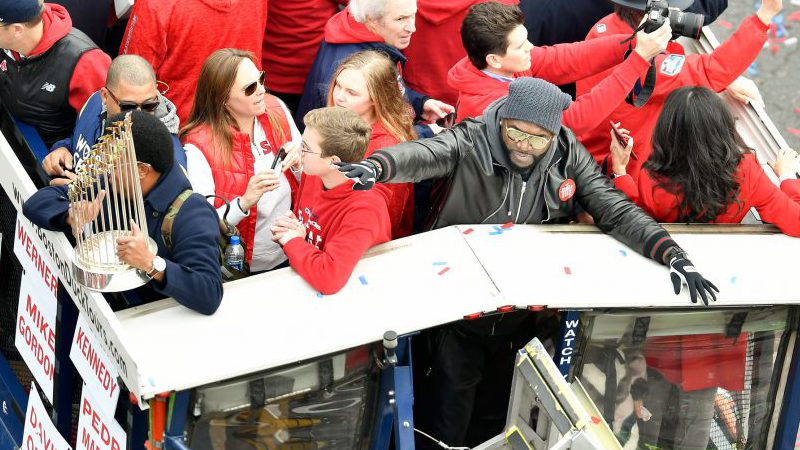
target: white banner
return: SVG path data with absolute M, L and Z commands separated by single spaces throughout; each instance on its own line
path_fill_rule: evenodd
M 28 271 L 24 271 L 21 279 L 17 321 L 15 329 L 15 345 L 35 379 L 42 388 L 51 403 L 53 399 L 53 383 L 55 358 L 56 322 L 57 304 L 55 299 L 50 293 L 44 289 L 39 278 Z
M 32 231 L 21 218 L 20 214 L 18 214 L 14 243 L 14 253 L 19 260 L 26 273 L 27 273 L 43 286 L 43 291 L 51 293 L 54 301 L 57 296 L 58 278 L 52 261 L 45 250 L 39 247 Z
M 85 383 L 83 391 L 90 390 L 100 407 L 107 415 L 113 417 L 119 395 L 118 372 L 90 329 L 82 313 L 78 319 L 69 356 Z
M 23 434 L 22 449 L 27 450 L 72 450 L 66 441 L 59 433 L 50 419 L 39 396 L 35 385 L 32 383 L 29 397 Z
M 76 450 L 121 450 L 126 448 L 126 434 L 113 418 L 113 414 L 107 414 L 93 396 L 92 391 L 84 383 L 81 400 L 77 434 Z

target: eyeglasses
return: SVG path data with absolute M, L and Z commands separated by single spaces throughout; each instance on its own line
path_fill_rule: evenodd
M 256 91 L 258 85 L 264 86 L 265 80 L 265 72 L 261 70 L 258 80 L 248 84 L 242 88 L 242 90 L 246 96 L 252 96 Z
M 301 141 L 301 152 L 311 154 L 320 155 L 323 153 L 319 152 L 313 152 L 310 148 L 305 141 Z
M 157 109 L 160 104 L 160 99 L 150 100 L 146 101 L 142 103 L 138 103 L 129 101 L 120 101 L 108 87 L 105 88 L 113 100 L 119 105 L 121 112 L 127 112 L 132 111 L 138 109 L 149 113 L 153 113 Z
M 530 134 L 511 126 L 506 126 L 506 135 L 515 142 L 527 141 L 532 148 L 536 150 L 544 150 L 550 143 L 553 137 L 546 137 Z

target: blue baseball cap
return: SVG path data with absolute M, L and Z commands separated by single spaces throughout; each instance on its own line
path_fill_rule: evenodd
M 8 24 L 28 22 L 38 15 L 42 8 L 42 4 L 40 4 L 38 0 L 0 0 L 0 24 L 6 25 Z

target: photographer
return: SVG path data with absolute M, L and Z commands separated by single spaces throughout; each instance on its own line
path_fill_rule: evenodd
M 682 46 L 676 42 L 670 43 L 666 53 L 658 56 L 653 61 L 655 83 L 649 101 L 639 108 L 627 103 L 621 104 L 608 118 L 614 122 L 620 122 L 633 131 L 633 137 L 638 144 L 635 157 L 631 158 L 626 172 L 636 180 L 642 165 L 651 153 L 650 140 L 655 123 L 668 95 L 676 89 L 685 86 L 696 86 L 707 87 L 717 92 L 723 91 L 742 74 L 757 57 L 767 38 L 767 32 L 772 18 L 782 10 L 782 0 L 764 0 L 756 14 L 744 20 L 734 34 L 710 55 L 685 55 Z M 613 0 L 615 4 L 615 13 L 604 18 L 595 25 L 587 37 L 589 40 L 620 33 L 632 35 L 643 19 L 648 4 L 647 0 Z M 608 127 L 600 127 L 578 137 L 598 162 L 603 163 L 609 154 L 610 136 Z M 589 91 L 606 77 L 608 73 L 602 73 L 577 82 L 577 94 L 581 95 Z M 684 23 L 670 23 L 674 32 L 687 31 L 691 17 L 686 14 Z M 643 80 L 634 90 L 634 94 L 642 96 L 644 91 L 637 89 L 648 84 Z M 670 6 L 684 6 L 688 3 L 683 0 L 682 5 L 670 0 Z

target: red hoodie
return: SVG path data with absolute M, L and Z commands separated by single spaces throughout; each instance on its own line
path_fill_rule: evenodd
M 604 80 L 588 93 L 577 98 L 563 114 L 563 125 L 573 130 L 576 135 L 593 130 L 612 112 L 622 103 L 638 79 L 645 74 L 650 63 L 634 52 Z M 469 117 L 479 117 L 490 103 L 508 94 L 508 83 L 491 77 L 479 70 L 465 57 L 452 68 L 448 75 L 448 83 L 459 91 L 457 122 Z
M 267 0 L 137 0 L 134 5 L 120 50 L 120 54 L 138 54 L 151 63 L 159 80 L 167 83 L 170 88 L 166 95 L 175 105 L 181 122 L 185 122 L 191 111 L 197 79 L 205 59 L 212 53 L 221 48 L 235 48 L 252 52 L 256 57 L 256 61 L 261 61 L 261 54 L 267 17 Z
M 392 227 L 392 239 L 397 239 L 411 235 L 413 230 L 414 202 L 414 198 L 413 183 L 392 183 L 382 185 L 391 193 L 391 197 L 388 203 L 389 214 Z M 372 126 L 372 130 L 368 148 L 364 156 L 366 158 L 376 151 L 399 144 L 401 141 L 391 134 L 377 121 Z
M 413 35 L 409 47 L 403 51 L 408 60 L 405 66 L 405 80 L 411 89 L 455 106 L 459 93 L 443 82 L 449 69 L 466 54 L 461 41 L 460 30 L 462 23 L 470 7 L 488 0 L 417 0 L 416 31 Z M 501 3 L 509 5 L 517 5 L 520 0 L 497 0 Z
M 641 166 L 651 153 L 651 139 L 653 130 L 667 96 L 676 89 L 683 86 L 703 86 L 720 92 L 745 71 L 758 55 L 766 40 L 768 27 L 755 15 L 745 19 L 729 39 L 709 55 L 683 55 L 683 50 L 678 43 L 671 43 L 667 54 L 662 54 L 655 58 L 657 77 L 655 89 L 648 103 L 638 109 L 626 103 L 621 103 L 607 119 L 622 123 L 623 128 L 628 129 L 635 140 L 637 157 L 630 160 L 627 171 L 634 179 L 638 178 Z M 610 153 L 610 128 L 606 126 L 582 134 L 577 137 L 600 164 Z M 633 30 L 613 13 L 598 22 L 588 34 L 587 40 L 604 39 L 607 34 L 631 34 Z M 607 71 L 577 82 L 577 92 L 579 96 L 588 92 L 608 75 Z
M 298 94 L 302 93 L 303 87 L 322 39 L 325 25 L 330 18 L 337 13 L 339 4 L 346 4 L 345 0 L 277 0 L 269 2 L 266 33 L 264 37 L 262 62 L 267 75 L 267 84 L 272 91 L 283 93 Z
M 92 94 L 105 85 L 106 77 L 111 61 L 109 56 L 99 49 L 94 49 L 86 52 L 80 57 L 70 79 L 69 96 L 69 105 L 79 114 L 83 106 Z M 45 8 L 43 14 L 43 34 L 41 40 L 28 57 L 32 57 L 46 52 L 58 41 L 68 34 L 72 28 L 72 21 L 66 9 L 60 5 L 56 4 L 44 3 Z
M 375 245 L 389 241 L 391 237 L 391 226 L 386 204 L 386 192 L 382 189 L 363 191 L 352 190 L 352 181 L 348 181 L 330 190 L 325 189 L 320 177 L 303 175 L 299 196 L 294 209 L 299 220 L 305 225 L 307 232 L 306 239 L 296 238 L 289 241 L 283 247 L 292 268 L 315 289 L 325 295 L 334 294 L 345 286 L 354 268 L 366 250 Z
M 356 21 L 354 17 L 350 14 L 349 8 L 346 8 L 329 19 L 324 28 L 324 40 L 329 43 L 334 44 L 363 43 L 376 42 L 383 43 L 384 39 L 371 31 L 363 24 Z
M 737 179 L 740 185 L 738 203 L 731 204 L 727 210 L 716 219 L 714 223 L 740 223 L 751 207 L 755 207 L 763 221 L 774 224 L 784 233 L 791 236 L 800 237 L 800 180 L 784 180 L 778 189 L 767 176 L 753 154 L 745 154 L 737 169 Z M 614 185 L 627 195 L 631 200 L 642 208 L 657 221 L 673 223 L 678 220 L 678 208 L 681 198 L 679 194 L 671 193 L 659 186 L 659 180 L 654 180 L 645 169 L 636 180 L 629 176 L 621 176 L 614 178 Z

